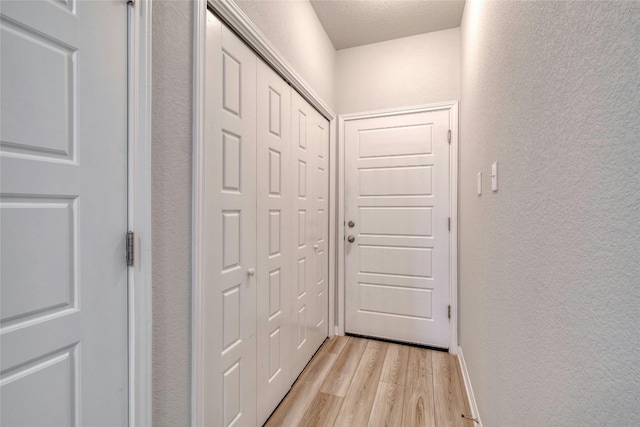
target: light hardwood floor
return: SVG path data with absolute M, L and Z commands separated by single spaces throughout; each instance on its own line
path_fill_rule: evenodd
M 353 337 L 334 337 L 324 343 L 295 382 L 292 388 L 266 423 L 266 427 L 285 426 L 343 426 L 347 427 L 372 426 L 397 426 L 474 427 L 472 422 L 462 418 L 461 414 L 470 414 L 456 357 L 447 353 L 409 346 Z

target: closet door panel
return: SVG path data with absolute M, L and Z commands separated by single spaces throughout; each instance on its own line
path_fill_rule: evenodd
M 329 215 L 328 209 L 329 183 L 329 122 L 314 109 L 315 119 L 309 131 L 313 144 L 315 155 L 315 165 L 312 178 L 314 185 L 313 211 L 315 216 L 313 237 L 314 241 L 315 269 L 315 275 L 312 281 L 314 299 L 316 308 L 312 332 L 315 342 L 322 343 L 328 334 L 328 275 L 329 271 L 328 248 L 328 237 Z
M 241 425 L 255 422 L 256 383 L 255 378 L 256 354 L 256 278 L 250 274 L 256 267 L 256 243 L 255 239 L 256 221 L 256 177 L 255 173 L 256 145 L 255 77 L 257 58 L 230 30 L 224 28 L 222 34 L 222 121 L 221 144 L 222 168 L 218 171 L 222 175 L 221 196 L 222 235 L 220 240 L 223 250 L 222 276 L 220 281 L 222 300 L 221 306 L 223 334 L 222 361 L 223 407 L 223 426 L 234 424 Z
M 205 419 L 206 425 L 255 425 L 256 419 L 256 277 L 250 274 L 256 267 L 255 235 L 256 231 L 256 176 L 254 167 L 256 159 L 256 58 L 255 54 L 209 12 L 207 27 L 207 68 L 211 72 L 206 78 L 206 106 L 208 121 L 205 137 L 204 160 L 204 246 L 203 255 L 206 259 L 205 284 L 200 302 L 207 318 L 205 336 L 205 356 L 208 360 L 205 375 L 205 394 L 208 398 Z
M 290 349 L 292 323 L 291 316 L 292 250 L 292 235 L 298 233 L 297 216 L 292 213 L 292 188 L 290 119 L 290 102 L 291 90 L 287 83 L 262 61 L 258 61 L 257 72 L 257 223 L 258 229 L 257 238 L 258 276 L 257 333 L 258 352 L 257 367 L 258 403 L 258 423 L 263 424 L 291 387 L 291 365 L 292 361 Z
M 291 296 L 292 306 L 293 334 L 291 343 L 292 363 L 292 376 L 294 380 L 304 368 L 319 346 L 318 340 L 313 333 L 317 308 L 313 283 L 316 275 L 315 226 L 315 206 L 314 202 L 316 185 L 314 181 L 315 155 L 314 143 L 310 130 L 316 118 L 316 111 L 296 92 L 292 90 L 291 105 L 291 136 L 293 179 L 293 210 L 297 217 L 297 232 L 292 234 L 294 276 Z

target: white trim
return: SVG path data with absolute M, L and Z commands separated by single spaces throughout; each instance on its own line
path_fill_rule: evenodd
M 336 269 L 337 253 L 336 253 L 338 238 L 336 225 L 337 215 L 336 216 L 337 208 L 336 204 L 338 199 L 336 190 L 337 176 L 337 138 L 336 125 L 337 120 L 335 118 L 330 121 L 329 136 L 330 136 L 329 145 L 329 207 L 328 205 L 329 219 L 328 250 L 329 267 L 328 286 L 328 302 L 329 306 L 328 315 L 328 337 L 330 338 L 336 334 L 335 322 L 336 318 L 336 278 Z
M 337 172 L 338 178 L 337 205 L 338 209 L 337 216 L 337 281 L 337 297 L 338 301 L 337 326 L 337 335 L 345 335 L 345 246 L 344 242 L 345 230 L 345 204 L 344 200 L 345 188 L 345 167 L 344 142 L 345 138 L 344 129 L 344 122 L 349 119 L 347 115 L 340 115 L 338 121 L 338 130 L 339 134 L 337 144 Z
M 339 179 L 338 202 L 338 236 L 344 236 L 345 204 L 344 200 L 345 188 L 345 155 L 344 151 L 345 131 L 345 122 L 369 118 L 382 117 L 419 112 L 450 110 L 450 127 L 452 134 L 450 153 L 450 213 L 451 221 L 450 244 L 450 297 L 451 311 L 449 349 L 450 354 L 456 354 L 458 348 L 457 341 L 457 290 L 458 286 L 457 263 L 458 248 L 457 235 L 458 219 L 457 214 L 458 178 L 458 101 L 397 108 L 339 115 L 338 166 Z M 345 332 L 345 264 L 344 243 L 338 245 L 338 333 L 343 336 Z
M 269 65 L 296 90 L 315 108 L 326 118 L 331 122 L 336 116 L 329 107 L 283 57 L 264 35 L 232 0 L 209 0 L 208 4 L 218 17 L 237 33 L 239 37 L 261 57 Z
M 479 412 L 476 401 L 468 371 L 461 347 L 458 347 L 458 351 L 457 356 L 460 369 L 463 379 L 466 393 L 471 414 L 464 414 L 473 417 L 479 421 L 475 425 L 479 427 L 482 427 L 482 423 L 480 417 Z
M 444 110 L 452 110 L 455 106 L 457 110 L 458 101 L 450 101 L 448 102 L 441 102 L 430 104 L 384 109 L 355 113 L 343 114 L 339 116 L 344 121 L 349 121 L 370 118 L 391 116 L 411 113 L 416 112 L 422 112 Z
M 191 426 L 204 426 L 206 417 L 205 387 L 206 381 L 205 338 L 204 334 L 206 317 L 202 305 L 204 286 L 203 278 L 204 266 L 203 258 L 205 241 L 202 237 L 205 223 L 203 202 L 205 201 L 204 186 L 205 167 L 204 162 L 204 152 L 206 119 L 205 104 L 206 46 L 207 0 L 194 0 L 194 43 L 193 96 L 194 100 L 193 111 L 193 149 L 192 204 L 193 208 L 192 217 L 192 353 L 191 392 Z
M 128 223 L 128 229 L 135 232 L 135 266 L 128 268 L 128 314 L 129 350 L 129 426 L 152 426 L 152 420 L 152 371 L 152 288 L 151 229 L 151 137 L 152 49 L 151 45 L 152 7 L 151 0 L 139 0 L 129 5 L 128 30 Z
M 450 302 L 451 307 L 449 352 L 456 355 L 458 348 L 458 252 L 458 142 L 458 102 L 453 102 L 450 108 L 450 128 L 451 132 L 450 155 L 450 216 L 451 220 L 450 233 Z

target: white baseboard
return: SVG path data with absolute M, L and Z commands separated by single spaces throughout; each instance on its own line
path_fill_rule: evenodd
M 480 417 L 477 405 L 473 391 L 470 379 L 465 360 L 464 359 L 462 348 L 458 346 L 458 354 L 457 354 L 459 366 L 464 380 L 464 385 L 466 392 L 471 413 L 468 415 L 478 420 L 477 426 L 482 427 L 482 423 Z

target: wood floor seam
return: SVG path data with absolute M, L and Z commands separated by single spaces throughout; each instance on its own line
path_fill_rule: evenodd
M 332 393 L 320 392 L 321 393 L 330 395 L 342 398 L 343 397 Z

